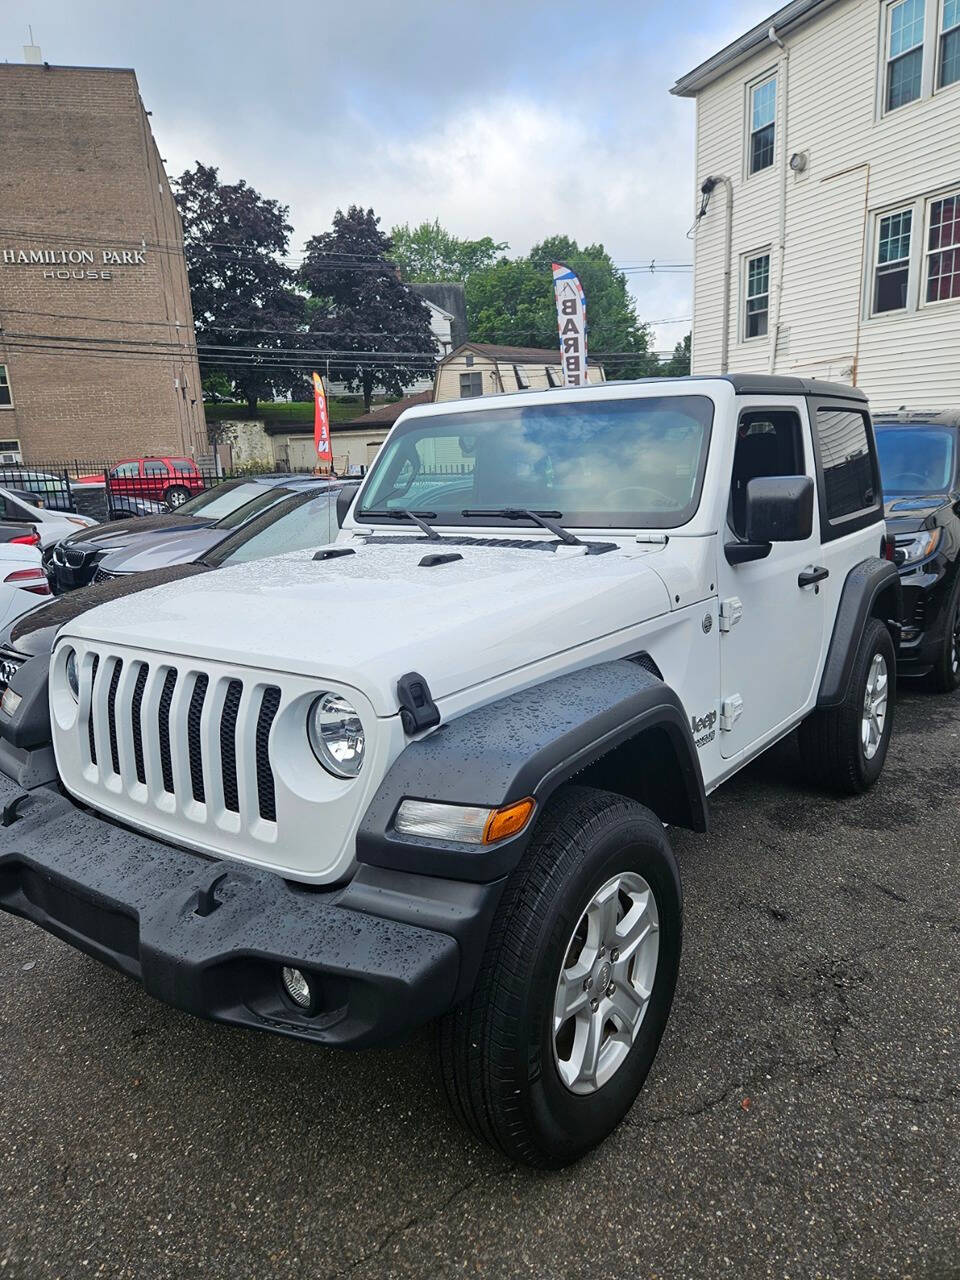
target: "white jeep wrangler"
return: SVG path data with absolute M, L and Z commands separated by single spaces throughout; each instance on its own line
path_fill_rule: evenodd
M 737 376 L 623 383 L 417 407 L 397 421 L 331 546 L 231 568 L 106 603 L 63 625 L 49 665 L 49 714 L 60 783 L 26 791 L 1 779 L 0 904 L 140 980 L 151 994 L 196 1014 L 330 1045 L 360 1047 L 391 1040 L 436 1017 L 443 1077 L 453 1109 L 472 1130 L 518 1160 L 549 1167 L 575 1159 L 604 1137 L 628 1110 L 652 1064 L 670 1010 L 681 952 L 681 885 L 664 826 L 707 829 L 707 793 L 795 728 L 810 777 L 839 792 L 860 792 L 879 777 L 891 733 L 901 584 L 884 551 L 881 493 L 868 406 L 858 390 L 792 378 Z M 31 703 L 25 664 L 2 704 L 11 716 Z

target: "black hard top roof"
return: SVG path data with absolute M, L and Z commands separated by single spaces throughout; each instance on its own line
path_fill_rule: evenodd
M 628 381 L 638 386 L 649 386 L 659 382 L 680 383 L 696 383 L 706 381 L 727 381 L 738 395 L 769 395 L 814 396 L 835 399 L 840 398 L 867 404 L 867 398 L 864 392 L 857 387 L 813 379 L 783 375 L 734 373 L 713 375 L 690 375 L 681 377 L 649 378 L 588 384 L 582 388 L 586 391 L 595 391 L 601 386 L 623 385 Z
M 806 378 L 782 375 L 746 374 L 723 375 L 723 380 L 730 382 L 737 394 L 748 395 L 778 394 L 785 395 L 805 395 L 853 400 L 866 403 L 867 398 L 863 391 L 847 384 L 841 384 Z

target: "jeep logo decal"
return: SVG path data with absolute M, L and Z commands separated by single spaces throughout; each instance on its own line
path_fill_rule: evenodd
M 711 742 L 716 736 L 714 727 L 717 720 L 717 713 L 714 709 L 702 716 L 692 715 L 690 719 L 691 728 L 696 748 L 701 748 Z

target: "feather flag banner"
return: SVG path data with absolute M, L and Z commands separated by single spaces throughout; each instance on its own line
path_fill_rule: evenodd
M 323 381 L 319 374 L 315 372 L 312 375 L 314 394 L 315 416 L 315 444 L 318 460 L 332 465 L 333 460 L 327 399 Z
M 564 386 L 578 386 L 587 384 L 587 328 L 585 295 L 579 278 L 569 267 L 561 263 L 552 263 L 552 269 L 557 311 L 561 358 L 562 380 Z

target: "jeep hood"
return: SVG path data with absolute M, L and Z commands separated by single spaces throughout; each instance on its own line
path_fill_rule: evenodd
M 61 634 L 168 654 L 312 676 L 361 688 L 380 716 L 396 714 L 396 679 L 413 670 L 425 677 L 436 700 L 670 611 L 670 597 L 653 564 L 661 550 L 630 543 L 590 556 L 539 538 L 507 543 L 407 537 L 337 545 L 334 558 L 316 559 L 312 550 L 230 567 L 104 603 L 65 625 Z M 429 564 L 434 556 L 457 556 L 447 562 Z

